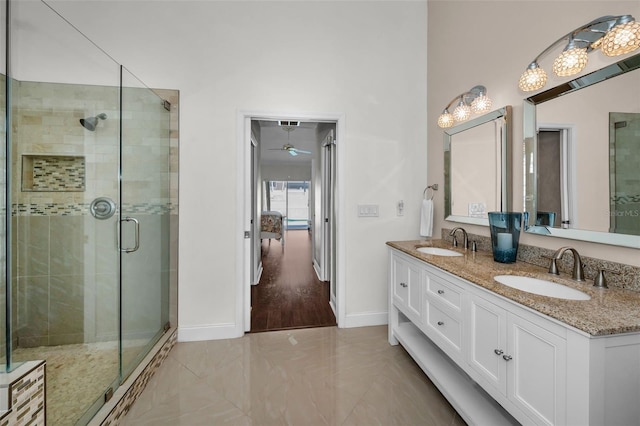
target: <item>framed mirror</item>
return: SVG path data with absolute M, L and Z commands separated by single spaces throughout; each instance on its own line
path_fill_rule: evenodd
M 529 223 L 526 232 L 635 248 L 640 248 L 640 126 L 640 53 L 524 100 L 524 206 L 529 215 Z
M 444 137 L 445 219 L 449 221 L 488 226 L 488 211 L 508 211 L 511 207 L 510 199 L 511 189 L 511 163 L 510 158 L 512 125 L 512 109 L 510 105 L 445 130 Z

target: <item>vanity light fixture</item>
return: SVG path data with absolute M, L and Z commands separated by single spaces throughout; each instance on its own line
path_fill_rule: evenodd
M 545 86 L 547 79 L 547 74 L 539 65 L 538 61 L 559 45 L 566 42 L 564 50 L 555 60 L 553 64 L 553 72 L 557 75 L 563 77 L 578 74 L 586 67 L 588 60 L 588 54 L 597 49 L 601 50 L 605 56 L 617 56 L 632 52 L 640 47 L 640 24 L 630 15 L 621 15 L 619 16 L 603 16 L 579 27 L 557 40 L 539 54 L 530 64 L 520 78 L 518 87 L 525 92 L 538 90 Z
M 484 86 L 478 85 L 452 99 L 438 119 L 438 126 L 442 128 L 450 128 L 456 123 L 465 121 L 469 119 L 472 112 L 476 114 L 481 114 L 487 112 L 491 109 L 492 101 L 487 95 L 487 91 Z M 457 101 L 457 105 L 451 114 L 449 110 Z

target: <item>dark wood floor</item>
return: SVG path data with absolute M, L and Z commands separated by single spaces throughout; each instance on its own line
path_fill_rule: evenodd
M 336 325 L 335 317 L 329 305 L 329 282 L 319 281 L 313 269 L 311 254 L 311 236 L 307 230 L 289 230 L 285 236 L 286 242 L 284 250 L 278 240 L 263 240 L 262 245 L 262 259 L 263 271 L 259 283 L 251 288 L 252 309 L 251 314 L 251 332 L 256 332 L 298 328 L 331 326 Z

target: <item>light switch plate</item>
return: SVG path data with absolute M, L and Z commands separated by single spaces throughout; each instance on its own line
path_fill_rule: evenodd
M 377 205 L 358 205 L 358 217 L 378 217 L 379 215 L 379 206 Z

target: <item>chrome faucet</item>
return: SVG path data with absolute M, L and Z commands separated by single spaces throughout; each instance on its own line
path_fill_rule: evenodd
M 575 248 L 569 247 L 560 247 L 554 254 L 551 258 L 548 272 L 552 274 L 559 275 L 559 271 L 557 265 L 557 260 L 561 259 L 566 251 L 568 250 L 572 251 L 574 263 L 573 267 L 572 278 L 577 281 L 584 281 L 584 271 L 582 262 L 579 254 Z
M 461 230 L 463 233 L 463 247 L 464 249 L 468 249 L 468 237 L 467 233 L 465 229 L 461 227 L 455 227 L 449 234 L 449 236 L 453 236 L 454 240 L 454 245 L 456 245 L 457 239 L 456 241 L 455 235 L 456 231 Z

